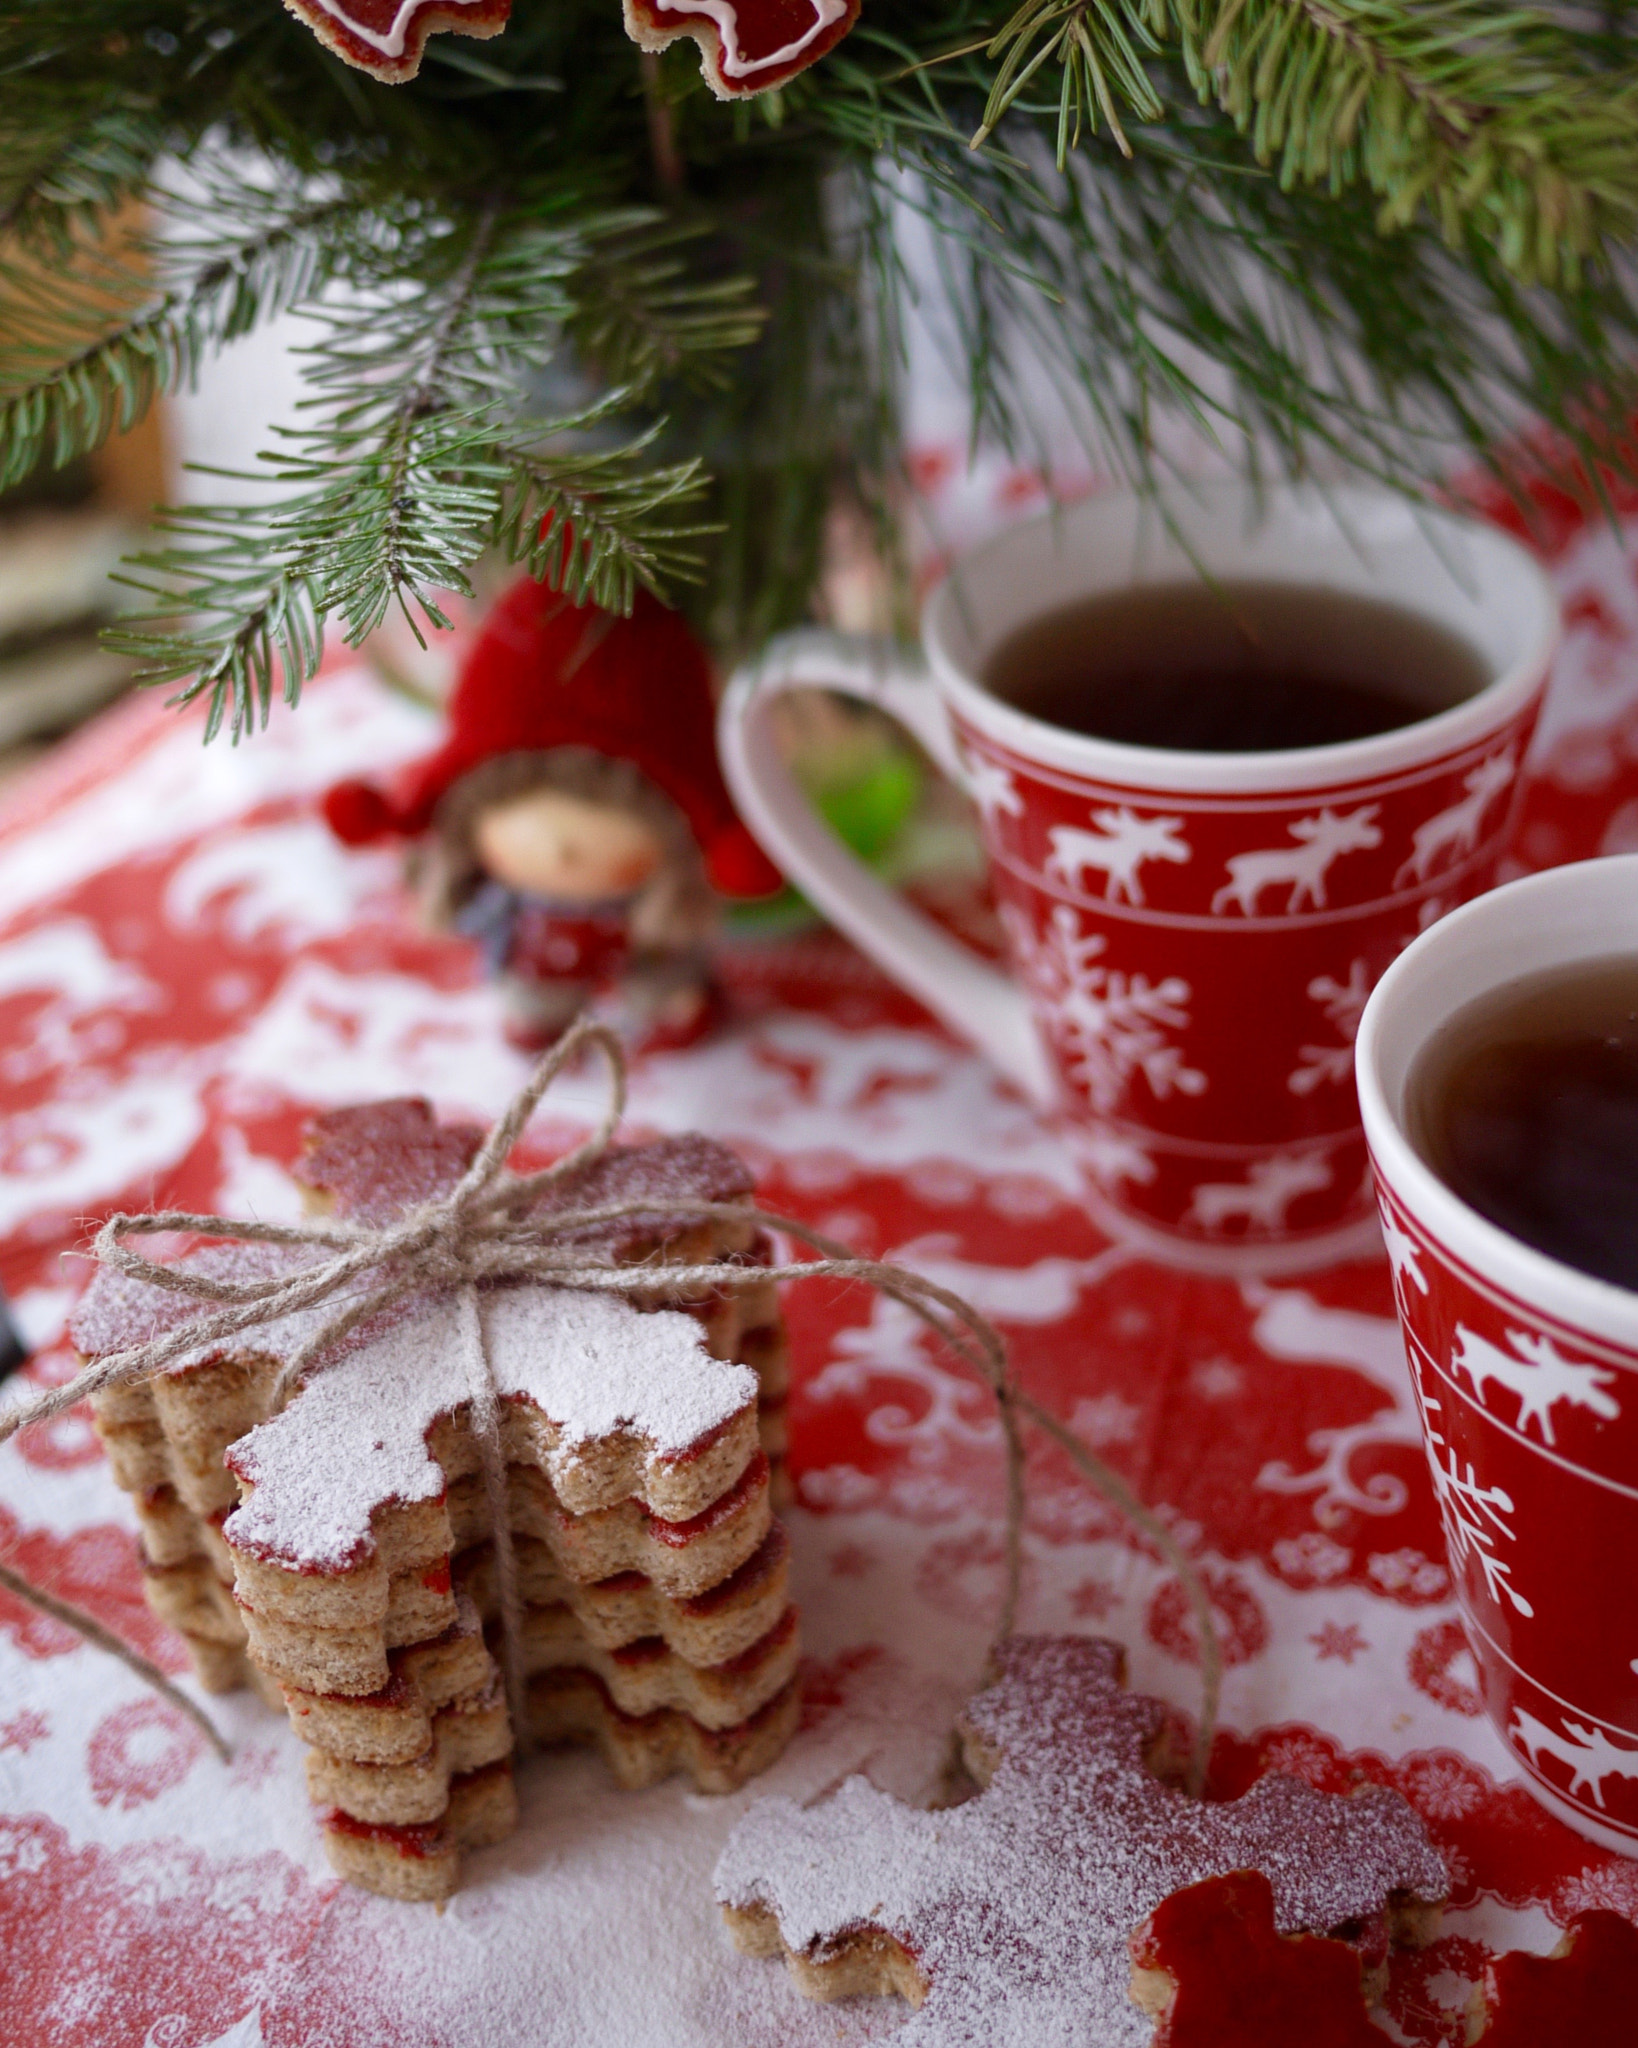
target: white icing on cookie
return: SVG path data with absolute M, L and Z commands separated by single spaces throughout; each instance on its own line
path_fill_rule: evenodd
M 709 19 L 716 31 L 720 51 L 719 66 L 725 77 L 743 78 L 762 70 L 784 66 L 796 60 L 848 12 L 848 0 L 813 0 L 814 20 L 809 29 L 779 49 L 759 58 L 747 58 L 742 52 L 739 39 L 737 0 L 650 0 L 658 13 Z
M 404 54 L 410 22 L 428 5 L 428 0 L 402 0 L 389 27 L 383 31 L 370 29 L 359 22 L 337 0 L 305 0 L 305 4 L 337 23 L 351 36 L 377 50 L 384 58 L 397 59 Z M 482 0 L 437 0 L 441 8 L 482 5 Z M 819 0 L 819 4 L 834 4 L 834 0 Z

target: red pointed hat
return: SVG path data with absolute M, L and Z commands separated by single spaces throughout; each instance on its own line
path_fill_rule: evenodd
M 465 662 L 447 705 L 449 736 L 438 750 L 401 770 L 384 787 L 365 781 L 342 781 L 322 799 L 325 817 L 340 840 L 355 845 L 394 835 L 413 836 L 427 828 L 445 791 L 472 769 L 501 754 L 578 745 L 631 763 L 678 805 L 700 847 L 712 885 L 728 896 L 755 897 L 777 889 L 782 879 L 734 813 L 716 758 L 709 657 L 683 618 L 640 589 L 629 618 L 575 604 L 524 576 L 498 599 Z

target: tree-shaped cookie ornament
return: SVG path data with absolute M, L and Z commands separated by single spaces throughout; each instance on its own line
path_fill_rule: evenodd
M 1273 1887 L 1262 1871 L 1242 1870 L 1186 1887 L 1163 1901 L 1130 1938 L 1133 2001 L 1157 2019 L 1152 2048 L 1382 2048 L 1383 2036 L 1367 2017 L 1361 1948 L 1356 1943 L 1309 1934 L 1282 1934 L 1276 1927 Z
M 658 51 L 684 36 L 700 45 L 702 73 L 720 99 L 742 98 L 778 87 L 821 57 L 847 33 L 858 16 L 859 0 L 624 0 L 626 28 L 645 50 Z M 428 36 L 446 30 L 482 39 L 500 34 L 509 19 L 511 0 L 285 0 L 333 53 L 384 82 L 399 83 L 416 77 Z
M 1489 1960 L 1470 2008 L 1466 2040 L 1478 2048 L 1627 2048 L 1638 2033 L 1638 1930 L 1620 1914 L 1597 1909 L 1575 1916 L 1555 1950 L 1545 1957 L 1516 1951 Z
M 1449 1877 L 1418 1816 L 1398 1795 L 1374 1786 L 1344 1798 L 1271 1773 L 1235 1801 L 1210 1805 L 1168 1788 L 1155 1774 L 1167 1719 L 1161 1702 L 1125 1691 L 1120 1646 L 1090 1637 L 1018 1637 L 999 1646 L 997 1683 L 971 1700 L 958 1725 L 964 1762 L 982 1791 L 962 1806 L 933 1812 L 909 1808 L 855 1776 L 827 1801 L 804 1810 L 785 1798 L 760 1801 L 735 1830 L 716 1869 L 717 1895 L 734 1942 L 750 1954 L 785 1955 L 798 1987 L 815 1998 L 898 1991 L 918 2010 L 892 2038 L 904 2048 L 979 2042 L 987 2048 L 1145 2048 L 1152 2025 L 1129 2001 L 1128 1935 L 1172 1893 L 1203 1879 L 1245 1869 L 1264 1871 L 1272 1887 L 1274 1924 L 1280 1932 L 1382 1929 L 1389 1940 L 1414 1944 L 1429 1938 Z

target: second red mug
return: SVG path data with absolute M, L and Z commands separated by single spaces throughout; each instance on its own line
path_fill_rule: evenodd
M 923 621 L 924 662 L 882 643 L 811 631 L 786 636 L 733 679 L 720 711 L 719 738 L 726 775 L 747 824 L 808 897 L 887 971 L 1061 1122 L 1083 1165 L 1090 1208 L 1108 1230 L 1168 1260 L 1206 1270 L 1284 1270 L 1324 1260 L 1375 1235 L 1352 1067 L 1353 1040 L 1369 990 L 1400 950 L 1439 915 L 1491 884 L 1558 632 L 1557 600 L 1537 563 L 1499 531 L 1368 488 L 1263 493 L 1232 481 L 1200 487 L 1159 513 L 1133 495 L 1107 496 L 1010 530 L 966 558 L 933 594 Z M 1195 753 L 1115 743 L 1043 723 L 989 692 L 982 679 L 989 656 L 1020 626 L 1089 595 L 1192 577 L 1202 569 L 1219 578 L 1299 584 L 1388 600 L 1457 633 L 1480 653 L 1489 682 L 1449 710 L 1346 744 L 1254 753 Z M 770 707 L 781 691 L 829 687 L 869 700 L 903 722 L 976 803 L 1011 960 L 1006 974 L 958 944 L 857 862 L 808 806 L 780 757 Z

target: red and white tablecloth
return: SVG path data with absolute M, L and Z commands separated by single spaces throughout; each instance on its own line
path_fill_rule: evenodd
M 717 1926 L 709 1873 L 733 1818 L 764 1788 L 811 1796 L 855 1768 L 911 1799 L 930 1791 L 955 1707 L 977 1675 L 999 1588 L 999 1453 L 990 1406 L 895 1305 L 814 1285 L 794 1295 L 794 1542 L 809 1661 L 805 1731 L 768 1779 L 727 1801 L 667 1785 L 622 1795 L 590 1756 L 552 1755 L 523 1770 L 519 1834 L 470 1860 L 467 1885 L 441 1914 L 352 1892 L 325 1868 L 292 1734 L 248 1696 L 211 1702 L 235 1749 L 223 1768 L 184 1719 L 63 1629 L 0 1595 L 0 2031 L 11 2048 L 326 2048 L 690 2048 L 880 2040 L 904 2017 L 894 2001 L 807 2006 L 775 1965 L 734 1956 Z M 1393 2039 L 1452 2043 L 1485 1946 L 1549 1948 L 1556 1923 L 1589 1904 L 1638 1915 L 1638 1866 L 1588 1847 L 1532 1804 L 1482 1717 L 1455 1613 L 1382 1262 L 1247 1286 L 1170 1275 L 1102 1242 L 1079 1213 L 1069 1160 L 1020 1100 L 829 934 L 733 948 L 731 1024 L 707 1046 L 638 1064 L 631 1121 L 645 1130 L 706 1129 L 751 1158 L 766 1202 L 959 1288 L 1005 1327 L 1028 1385 L 1128 1474 L 1199 1560 L 1213 1590 L 1228 1660 L 1217 1781 L 1229 1790 L 1270 1762 L 1338 1788 L 1365 1774 L 1400 1787 L 1425 1813 L 1457 1876 L 1443 1939 L 1396 1966 L 1385 2024 Z M 87 1269 L 68 1252 L 107 1209 L 155 1202 L 273 1217 L 297 1210 L 284 1170 L 312 1108 L 417 1090 L 448 1114 L 493 1116 L 523 1076 L 467 947 L 416 930 L 391 856 L 339 849 L 313 810 L 328 780 L 404 760 L 428 744 L 430 720 L 354 666 L 339 666 L 252 745 L 200 750 L 198 725 L 148 701 L 122 706 L 12 796 L 0 825 L 0 1268 L 45 1379 L 70 1371 L 59 1333 Z M 1619 538 L 1558 508 L 1549 539 L 1571 623 L 1516 848 L 1519 867 L 1638 847 L 1638 577 Z M 1194 1710 L 1197 1652 L 1179 1583 L 1052 1455 L 1032 1463 L 1024 1626 L 1109 1633 L 1127 1646 L 1134 1683 Z M 0 1553 L 179 1672 L 185 1659 L 143 1606 L 129 1515 L 82 1412 L 0 1451 Z M 590 1076 L 552 1097 L 547 1139 L 575 1136 L 594 1110 Z

